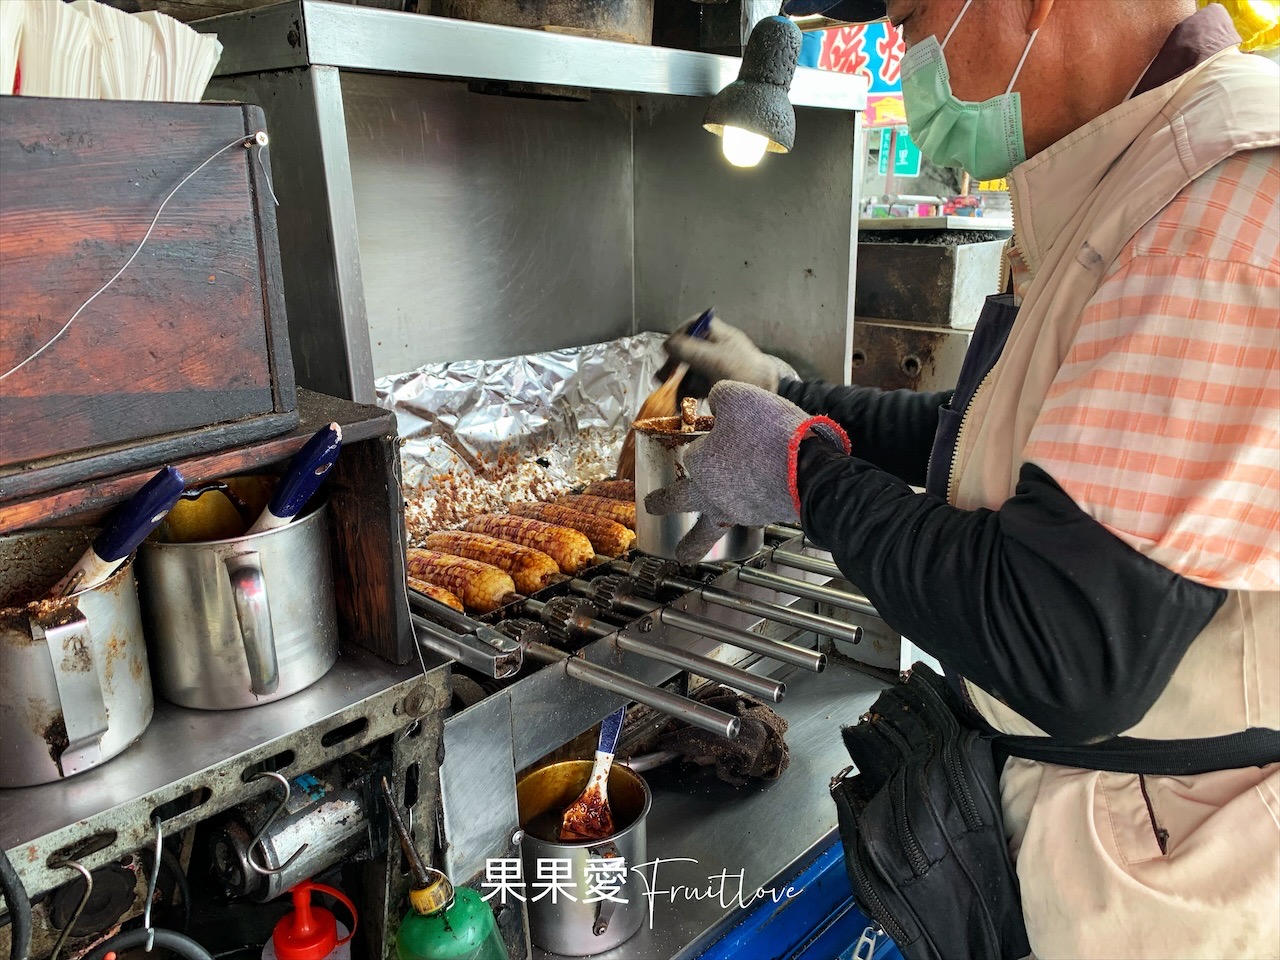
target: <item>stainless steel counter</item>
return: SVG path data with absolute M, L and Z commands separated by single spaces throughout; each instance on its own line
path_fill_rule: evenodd
M 597 956 L 605 960 L 694 957 L 746 913 L 732 904 L 737 880 L 727 885 L 725 898 L 732 906 L 720 906 L 718 874 L 743 872 L 745 896 L 784 880 L 832 839 L 837 815 L 829 794 L 829 779 L 850 763 L 838 730 L 857 721 L 884 688 L 884 682 L 862 673 L 835 657 L 821 675 L 798 671 L 775 674 L 788 682 L 788 695 L 775 709 L 789 721 L 790 766 L 777 782 L 753 782 L 739 790 L 717 779 L 712 768 L 697 769 L 675 763 L 644 774 L 655 796 L 648 824 L 648 859 L 663 859 L 653 879 L 652 920 L 638 934 L 614 950 Z M 559 959 L 534 947 L 534 960 Z M 658 897 L 658 891 L 677 891 Z

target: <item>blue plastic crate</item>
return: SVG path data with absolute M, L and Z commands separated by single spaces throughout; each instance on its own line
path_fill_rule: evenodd
M 743 919 L 699 956 L 699 960 L 901 960 L 901 954 L 890 938 L 855 905 L 843 860 L 843 852 L 838 839 L 786 882 L 777 884 L 779 888 L 792 887 L 798 895 L 776 903 L 765 901 L 745 915 Z

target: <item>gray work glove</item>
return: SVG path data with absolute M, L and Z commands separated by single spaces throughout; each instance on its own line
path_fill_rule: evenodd
M 664 344 L 664 349 L 674 360 L 687 363 L 690 369 L 687 379 L 691 382 L 700 381 L 707 388 L 723 379 L 752 384 L 768 391 L 776 392 L 784 368 L 781 361 L 759 350 L 747 335 L 733 326 L 713 317 L 706 338 L 698 339 L 688 336 L 686 332 L 692 321 L 670 336 Z
M 709 402 L 715 421 L 710 433 L 688 445 L 683 461 L 686 475 L 669 486 L 648 494 L 644 504 L 650 514 L 699 513 L 699 520 L 677 546 L 677 561 L 687 565 L 700 561 L 733 525 L 758 526 L 781 521 L 798 522 L 800 508 L 796 474 L 800 442 L 812 432 L 849 453 L 849 439 L 836 423 L 825 417 L 814 417 L 783 398 L 758 387 L 739 382 L 723 381 L 710 390 Z

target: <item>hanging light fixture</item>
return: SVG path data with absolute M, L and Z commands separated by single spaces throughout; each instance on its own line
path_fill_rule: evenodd
M 789 89 L 796 68 L 802 37 L 800 29 L 786 17 L 772 16 L 757 22 L 749 37 L 738 78 L 719 92 L 708 107 L 703 123 L 704 128 L 722 138 L 722 149 L 728 162 L 741 167 L 755 166 L 766 152 L 788 153 L 795 143 L 795 113 L 789 98 Z

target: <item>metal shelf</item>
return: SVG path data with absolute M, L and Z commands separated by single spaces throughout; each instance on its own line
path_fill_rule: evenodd
M 897 232 L 901 231 L 944 230 L 1001 232 L 1008 233 L 1012 232 L 1012 220 L 1005 218 L 992 218 L 957 216 L 936 216 L 934 217 L 911 217 L 861 218 L 858 223 L 859 233 Z
M 90 869 L 147 845 L 154 836 L 151 822 L 154 809 L 191 795 L 193 805 L 174 804 L 179 811 L 162 822 L 165 835 L 172 834 L 270 788 L 271 781 L 246 783 L 245 770 L 288 749 L 294 758 L 283 770 L 290 775 L 310 769 L 406 727 L 416 718 L 444 708 L 447 666 L 429 659 L 425 678 L 418 662 L 399 667 L 357 647 L 344 647 L 334 668 L 312 687 L 276 702 L 244 710 L 207 712 L 181 708 L 157 699 L 153 720 L 139 741 L 103 766 L 69 779 L 34 787 L 0 790 L 0 840 L 33 897 L 69 880 L 66 868 L 49 867 L 50 856 L 72 844 L 82 845 L 86 838 L 110 837 L 98 851 L 77 857 Z
M 199 31 L 217 34 L 225 49 L 216 74 L 222 76 L 313 66 L 331 66 L 346 70 L 503 81 L 636 93 L 702 97 L 712 96 L 736 77 L 741 62 L 737 58 L 422 15 L 318 0 L 292 0 L 287 3 L 209 18 L 191 24 Z M 865 110 L 867 86 L 862 77 L 808 68 L 797 69 L 790 93 L 794 105 L 854 111 Z

